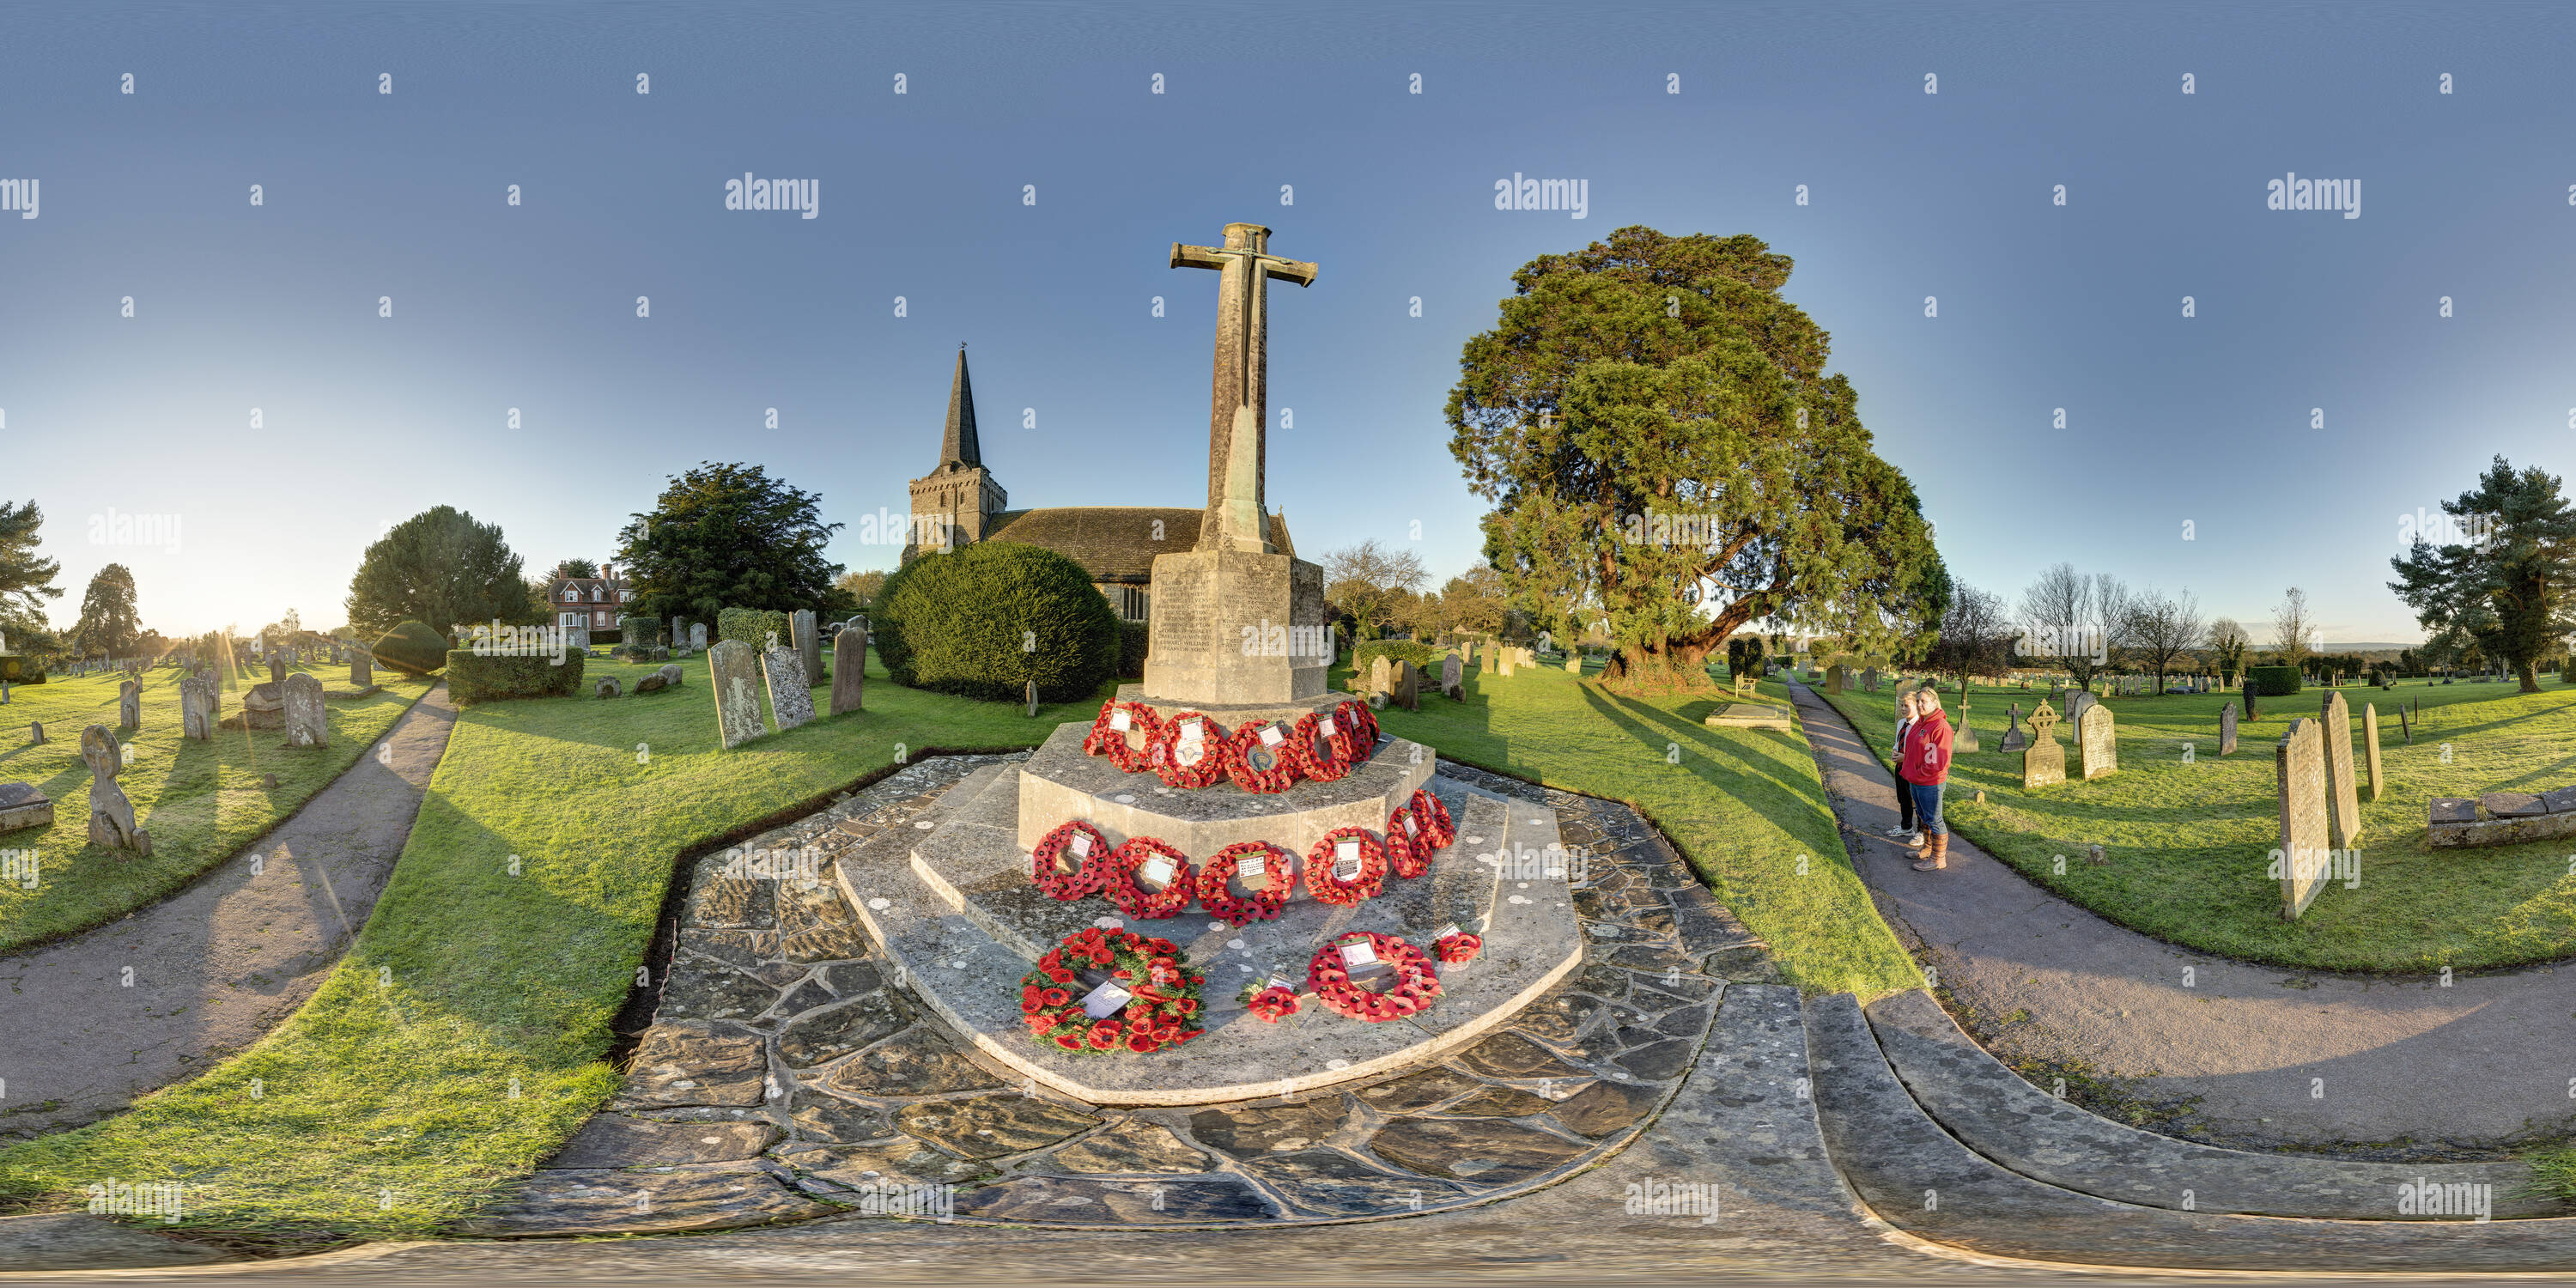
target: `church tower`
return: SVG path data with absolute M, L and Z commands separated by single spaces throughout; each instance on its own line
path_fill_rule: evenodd
M 1007 494 L 981 462 L 971 386 L 964 349 L 961 343 L 952 384 L 940 462 L 928 475 L 910 481 L 912 524 L 902 558 L 907 561 L 920 551 L 950 549 L 984 539 L 1007 504 Z

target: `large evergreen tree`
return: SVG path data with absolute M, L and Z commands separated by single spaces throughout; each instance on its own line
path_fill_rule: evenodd
M 141 635 L 138 617 L 136 584 L 130 571 L 121 563 L 110 563 L 94 574 L 85 592 L 80 617 L 74 629 L 75 642 L 84 657 L 129 657 Z
M 33 499 L 19 505 L 0 500 L 0 601 L 18 598 L 27 608 L 39 614 L 43 612 L 42 598 L 59 598 L 64 592 L 51 583 L 60 570 L 59 562 L 36 556 L 43 515 Z
M 510 550 L 498 526 L 479 523 L 470 514 L 442 504 L 405 520 L 367 548 L 345 603 L 349 621 L 363 638 L 374 639 L 405 620 L 417 620 L 439 631 L 495 619 L 512 625 L 535 621 L 523 580 L 521 558 Z
M 827 620 L 856 612 L 856 598 L 833 583 L 843 566 L 827 559 L 823 548 L 841 524 L 821 521 L 818 497 L 769 476 L 761 465 L 705 463 L 671 480 L 650 514 L 636 514 L 620 534 L 622 544 L 615 561 L 635 597 L 629 604 L 644 615 L 712 620 L 725 607 L 786 611 L 810 608 Z
M 1496 506 L 1484 521 L 1486 553 L 1538 624 L 1573 639 L 1577 613 L 1606 615 L 1615 653 L 1604 678 L 1623 688 L 1706 687 L 1705 658 L 1744 623 L 1765 619 L 1840 636 L 1844 647 L 1863 652 L 1902 648 L 1938 621 L 1932 540 L 1909 481 L 1874 453 L 1847 379 L 1825 373 L 1829 336 L 1779 294 L 1792 264 L 1753 237 L 1674 236 L 1632 226 L 1573 254 L 1541 256 L 1517 271 L 1497 327 L 1469 340 L 1446 413 L 1470 486 Z
M 2576 627 L 2568 599 L 2576 584 L 2576 509 L 2561 493 L 2561 480 L 2534 466 L 2518 472 L 2499 454 L 2475 487 L 2440 508 L 2458 521 L 2438 547 L 2423 532 L 2415 533 L 2407 555 L 2390 560 L 2399 578 L 2388 585 L 2439 641 L 2468 640 L 2464 652 L 2502 661 L 2516 673 L 2523 693 L 2539 692 L 2536 662 L 2554 651 Z

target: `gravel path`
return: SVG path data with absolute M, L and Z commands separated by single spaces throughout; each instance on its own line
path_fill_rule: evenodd
M 2198 1098 L 2184 1134 L 2245 1148 L 2361 1143 L 2392 1159 L 2491 1150 L 2516 1139 L 2565 1133 L 2576 1116 L 2576 970 L 2564 965 L 2455 977 L 2448 988 L 2431 979 L 2345 976 L 2241 963 L 2188 950 L 2118 927 L 2038 887 L 1953 832 L 1948 870 L 1918 874 L 1881 831 L 1895 822 L 1894 780 L 1848 722 L 1812 691 L 1793 683 L 1793 695 L 1861 873 L 1899 936 L 1957 1001 L 1974 1008 L 1978 1037 L 2004 1058 L 2084 1067 L 2130 1080 L 2133 1095 L 2158 1105 Z M 2267 743 L 2238 754 L 2267 755 Z
M 7 1079 L 7 1098 L 0 1105 L 0 1137 L 29 1137 L 87 1123 L 122 1109 L 138 1096 L 186 1078 L 260 1038 L 311 994 L 365 920 L 404 846 L 428 782 L 447 744 L 456 714 L 442 683 L 404 714 L 377 747 L 256 844 L 168 899 L 95 930 L 0 961 L 0 1078 Z

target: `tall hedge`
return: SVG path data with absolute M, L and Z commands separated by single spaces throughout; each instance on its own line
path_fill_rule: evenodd
M 583 653 L 577 649 L 567 649 L 561 661 L 540 656 L 482 656 L 466 649 L 449 651 L 444 662 L 451 699 L 460 705 L 503 699 L 570 696 L 578 690 L 584 671 Z
M 870 620 L 877 652 L 897 684 L 988 700 L 1019 701 L 1029 680 L 1035 679 L 1042 701 L 1070 701 L 1089 697 L 1116 673 L 1120 654 L 1120 623 L 1081 565 L 1053 551 L 1016 542 L 979 542 L 955 551 L 920 554 L 887 577 Z
M 2299 668 L 2292 666 L 2253 666 L 2246 668 L 2247 681 L 2258 696 L 2271 697 L 2296 695 L 2302 690 L 2302 678 Z
M 1120 639 L 1119 663 L 1116 673 L 1118 678 L 1141 680 L 1149 648 L 1150 622 L 1132 622 L 1121 620 L 1118 624 Z
M 719 611 L 717 622 L 717 641 L 734 640 L 747 644 L 757 650 L 765 647 L 769 636 L 774 632 L 781 647 L 793 647 L 793 638 L 787 612 L 737 608 L 725 608 Z
M 381 637 L 371 650 L 375 662 L 412 675 L 425 676 L 439 670 L 447 661 L 450 646 L 447 638 L 423 622 L 411 620 L 400 623 Z
M 1437 681 L 1443 659 L 1450 650 L 1427 642 L 1404 640 L 1373 640 L 1360 643 L 1352 651 L 1353 677 L 1361 683 L 1366 683 L 1374 657 L 1381 655 L 1388 656 L 1391 671 L 1395 662 L 1408 661 Z M 1463 646 L 1460 650 L 1463 662 L 1466 655 Z

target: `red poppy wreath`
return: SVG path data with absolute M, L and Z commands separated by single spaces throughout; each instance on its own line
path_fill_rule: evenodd
M 1316 900 L 1329 905 L 1351 906 L 1382 893 L 1386 854 L 1380 842 L 1364 828 L 1350 827 L 1332 830 L 1317 842 L 1306 858 L 1308 889 Z M 1344 879 L 1336 870 L 1340 859 L 1339 846 L 1346 841 L 1355 844 L 1356 874 Z
M 1400 806 L 1388 816 L 1384 843 L 1390 868 L 1397 877 L 1409 880 L 1419 878 L 1427 873 L 1434 852 L 1431 846 L 1420 843 L 1419 826 L 1409 807 Z
M 1365 703 L 1354 701 L 1343 701 L 1335 708 L 1335 746 L 1345 763 L 1354 768 L 1364 764 L 1372 757 L 1379 732 L 1377 721 Z
M 1190 860 L 1178 849 L 1155 838 L 1136 836 L 1117 846 L 1108 865 L 1104 891 L 1121 912 L 1129 917 L 1150 920 L 1172 917 L 1189 906 L 1197 885 Z M 1148 889 L 1143 880 L 1149 876 L 1162 882 L 1158 888 Z M 1158 866 L 1163 870 L 1148 873 L 1145 869 Z
M 1108 882 L 1113 848 L 1102 833 L 1087 821 L 1075 820 L 1066 822 L 1047 834 L 1032 852 L 1032 880 L 1043 893 L 1056 900 L 1074 901 L 1103 888 Z
M 1441 993 L 1441 986 L 1429 955 L 1398 937 L 1370 932 L 1355 932 L 1335 938 L 1311 959 L 1306 983 L 1321 1005 L 1347 1017 L 1373 1023 L 1403 1018 L 1427 1008 Z M 1353 979 L 1353 970 L 1341 945 L 1365 941 L 1373 959 L 1391 968 L 1397 977 L 1386 992 L 1376 992 Z
M 1328 713 L 1321 716 L 1310 713 L 1296 721 L 1291 742 L 1301 775 L 1316 782 L 1335 782 L 1349 773 L 1350 763 L 1343 755 L 1341 737 L 1324 735 L 1322 728 L 1324 721 L 1333 721 L 1337 736 L 1341 725 Z
M 1182 711 L 1160 724 L 1148 749 L 1148 764 L 1165 785 L 1175 788 L 1192 790 L 1210 785 L 1227 768 L 1229 732 L 1220 723 L 1196 711 Z M 1179 758 L 1183 747 L 1196 746 L 1196 759 L 1185 763 Z M 1201 736 L 1194 745 L 1183 738 L 1195 723 Z
M 1197 876 L 1197 898 L 1202 909 L 1215 919 L 1239 923 L 1277 918 L 1291 893 L 1293 855 L 1270 842 L 1250 841 L 1228 845 L 1202 865 Z M 1265 885 L 1239 900 L 1230 891 L 1228 882 L 1240 874 L 1244 861 L 1257 858 Z
M 1021 1003 L 1024 1021 L 1034 1039 L 1069 1051 L 1103 1053 L 1119 1049 L 1142 1055 L 1183 1043 L 1204 1031 L 1191 1025 L 1200 1007 L 1199 993 L 1204 977 L 1191 972 L 1185 955 L 1168 939 L 1142 937 L 1132 932 L 1090 928 L 1068 937 L 1038 960 L 1038 968 L 1023 977 Z M 1079 971 L 1098 971 L 1130 996 L 1117 1009 L 1096 1020 L 1086 1012 Z
M 1122 772 L 1135 773 L 1146 768 L 1157 728 L 1161 722 L 1152 708 L 1142 703 L 1114 699 L 1104 705 L 1083 742 L 1083 752 L 1093 755 L 1104 755 Z M 1132 731 L 1139 737 L 1139 744 L 1130 745 L 1127 734 Z M 1127 728 L 1118 728 L 1122 715 Z
M 1418 789 L 1411 798 L 1410 807 L 1420 828 L 1418 836 L 1432 850 L 1445 849 L 1456 840 L 1457 830 L 1444 803 L 1425 789 Z
M 1233 783 L 1246 793 L 1271 794 L 1283 792 L 1296 781 L 1298 756 L 1289 744 L 1288 733 L 1269 723 L 1253 724 L 1247 723 L 1228 741 L 1226 772 Z

